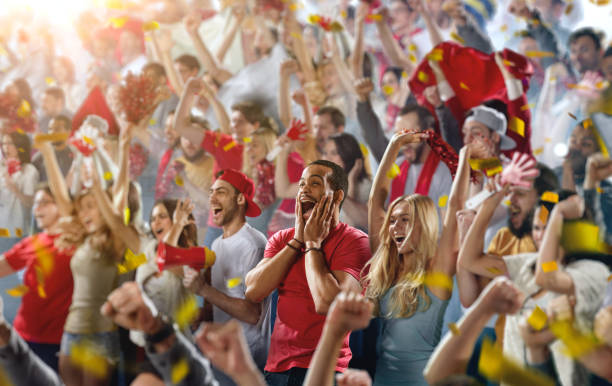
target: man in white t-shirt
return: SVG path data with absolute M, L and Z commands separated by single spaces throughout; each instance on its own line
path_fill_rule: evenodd
M 263 234 L 246 223 L 245 216 L 256 217 L 261 214 L 261 210 L 253 200 L 255 191 L 253 182 L 242 173 L 233 169 L 225 169 L 219 173 L 217 179 L 211 187 L 209 203 L 213 222 L 223 229 L 223 234 L 213 242 L 212 249 L 216 255 L 216 261 L 212 268 L 210 284 L 206 283 L 203 273 L 197 273 L 193 270 L 186 272 L 185 283 L 193 292 L 203 297 L 213 305 L 213 321 L 222 323 L 234 318 L 241 322 L 249 345 L 250 351 L 257 364 L 262 370 L 266 362 L 270 338 L 270 302 L 268 297 L 258 304 L 245 298 L 244 276 L 258 264 L 263 257 L 267 240 Z M 234 384 L 229 378 L 217 371 L 215 375 L 221 385 Z

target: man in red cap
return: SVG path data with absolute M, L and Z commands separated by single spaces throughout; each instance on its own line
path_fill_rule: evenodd
M 245 275 L 262 260 L 267 240 L 263 234 L 246 223 L 245 216 L 256 217 L 261 214 L 261 210 L 253 200 L 255 191 L 253 181 L 237 170 L 227 169 L 218 172 L 216 180 L 210 190 L 209 204 L 214 224 L 223 229 L 223 234 L 212 243 L 212 249 L 216 255 L 216 261 L 212 268 L 211 283 L 206 283 L 204 272 L 186 271 L 185 282 L 187 287 L 213 305 L 213 321 L 222 323 L 234 318 L 241 322 L 249 345 L 250 351 L 259 368 L 263 370 L 267 356 L 270 337 L 270 302 L 268 297 L 257 303 L 244 298 L 246 289 L 244 282 Z M 229 378 L 219 371 L 215 371 L 215 376 L 221 385 L 233 385 Z

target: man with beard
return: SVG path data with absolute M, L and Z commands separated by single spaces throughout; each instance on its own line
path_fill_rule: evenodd
M 416 193 L 429 196 L 436 204 L 440 198 L 449 194 L 452 181 L 450 171 L 444 162 L 434 153 L 426 142 L 411 143 L 401 148 L 390 143 L 385 135 L 381 124 L 372 107 L 369 96 L 373 89 L 373 82 L 369 79 L 363 78 L 355 81 L 355 91 L 358 97 L 357 114 L 362 133 L 375 159 L 380 162 L 388 146 L 392 146 L 388 149 L 398 156 L 396 163 L 399 167 L 399 172 L 393 181 L 390 196 L 390 202 L 402 195 Z M 427 109 L 416 104 L 408 104 L 400 110 L 394 125 L 394 131 L 399 132 L 406 129 L 416 129 L 423 131 L 435 128 L 435 119 Z
M 66 139 L 53 142 L 53 147 L 57 161 L 63 176 L 66 177 L 71 168 L 74 157 L 74 153 L 67 142 L 68 135 L 71 129 L 71 119 L 64 115 L 59 115 L 50 120 L 48 131 L 48 134 L 66 135 Z M 40 152 L 32 157 L 32 163 L 39 172 L 40 182 L 47 182 L 47 176 L 41 153 Z
M 595 130 L 597 130 L 590 120 L 585 120 L 575 127 L 570 137 L 568 147 L 568 152 L 562 165 L 555 170 L 563 188 L 576 191 L 582 194 L 584 189 L 587 161 L 591 156 L 601 151 Z M 598 191 L 600 192 L 600 207 L 603 214 L 603 218 L 609 233 L 612 228 L 612 184 L 604 178 L 600 183 Z
M 341 289 L 361 292 L 361 272 L 366 262 L 371 256 L 367 234 L 338 221 L 340 210 L 348 188 L 348 179 L 343 169 L 333 162 L 317 160 L 304 169 L 298 186 L 295 227 L 277 232 L 268 242 L 263 260 L 246 277 L 246 297 L 254 302 L 258 302 L 270 295 L 277 287 L 279 292 L 277 316 L 270 344 L 270 350 L 265 369 L 266 382 L 270 385 L 302 385 L 323 329 L 326 314 L 332 302 Z M 348 367 L 351 356 L 347 335 L 344 340 L 334 370 L 342 372 Z
M 568 44 L 570 49 L 570 61 L 573 68 L 577 75 L 581 78 L 589 71 L 600 72 L 601 61 L 603 53 L 602 44 L 603 36 L 590 27 L 585 27 L 572 32 L 568 40 Z
M 216 253 L 216 261 L 211 270 L 211 283 L 206 282 L 205 271 L 198 273 L 189 269 L 185 277 L 185 285 L 191 290 L 213 305 L 213 322 L 223 323 L 235 318 L 241 322 L 251 353 L 258 367 L 262 370 L 267 357 L 270 333 L 270 302 L 267 295 L 256 301 L 245 297 L 246 287 L 242 280 L 262 259 L 267 240 L 264 235 L 246 223 L 245 216 L 256 217 L 261 214 L 261 210 L 253 200 L 255 190 L 253 182 L 242 173 L 233 169 L 225 169 L 220 172 L 210 191 L 210 206 L 214 224 L 223 229 L 223 234 L 214 241 L 211 249 Z M 230 379 L 219 371 L 215 371 L 215 376 L 221 385 L 233 385 Z

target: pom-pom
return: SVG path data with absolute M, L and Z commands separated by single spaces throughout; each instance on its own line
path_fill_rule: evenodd
M 151 78 L 142 75 L 138 76 L 129 73 L 125 78 L 119 92 L 119 99 L 122 111 L 127 121 L 134 124 L 138 123 L 149 114 L 153 112 L 157 95 L 156 86 Z

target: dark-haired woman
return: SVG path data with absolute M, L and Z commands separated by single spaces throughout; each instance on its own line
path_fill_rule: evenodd
M 30 163 L 30 156 L 31 144 L 28 136 L 17 132 L 12 132 L 2 135 L 1 143 L 2 157 L 0 168 L 0 228 L 6 229 L 4 237 L 21 237 L 30 233 L 31 210 L 36 186 L 39 180 L 39 174 L 35 167 Z
M 324 148 L 322 158 L 334 162 L 343 168 L 349 177 L 349 187 L 347 197 L 343 205 L 339 220 L 362 230 L 367 230 L 367 204 L 372 181 L 367 162 L 356 139 L 351 135 L 347 133 L 340 134 L 332 135 L 326 143 Z

